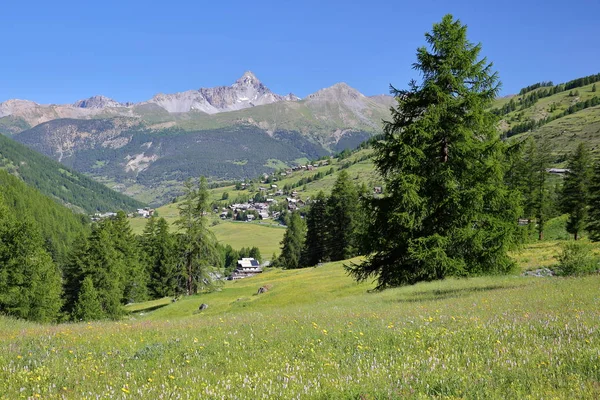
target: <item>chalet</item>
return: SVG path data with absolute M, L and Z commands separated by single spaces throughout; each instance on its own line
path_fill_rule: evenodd
M 296 197 L 298 194 L 298 192 L 296 191 L 294 191 L 291 193 L 292 197 Z
M 151 217 L 154 213 L 154 209 L 151 209 L 147 207 L 142 209 L 137 209 L 137 214 L 142 217 L 147 218 Z
M 307 165 L 307 170 L 311 171 L 315 168 L 314 167 L 313 165 Z
M 272 189 L 276 189 L 279 187 L 275 184 L 272 184 L 271 187 Z
M 266 211 L 262 211 L 258 213 L 260 214 L 259 215 L 261 219 L 269 219 L 269 213 Z
M 245 217 L 247 217 L 247 221 L 253 221 L 255 217 L 253 214 L 249 214 Z
M 258 273 L 262 273 L 263 272 L 258 261 L 253 258 L 243 258 L 237 261 L 237 266 L 229 278 L 230 280 L 234 280 L 241 279 L 253 276 Z
M 375 194 L 381 194 L 382 192 L 382 187 L 378 186 L 375 186 L 373 190 Z

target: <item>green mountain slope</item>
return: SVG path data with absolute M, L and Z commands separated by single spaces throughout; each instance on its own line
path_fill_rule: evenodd
M 0 168 L 18 177 L 28 185 L 37 189 L 42 193 L 53 198 L 57 201 L 77 210 L 92 213 L 98 211 L 132 210 L 143 206 L 142 203 L 122 194 L 118 193 L 80 173 L 74 171 L 57 162 L 34 151 L 15 141 L 4 136 L 0 135 Z
M 89 229 L 87 217 L 81 214 L 76 214 L 71 210 L 59 204 L 49 197 L 44 195 L 37 190 L 29 186 L 19 179 L 0 168 L 0 194 L 4 202 L 11 212 L 19 218 L 29 217 L 35 221 L 40 228 L 46 243 L 46 248 L 57 262 L 63 261 L 71 244 L 76 237 L 80 236 Z
M 562 84 L 554 85 L 547 81 L 543 86 L 534 85 L 523 89 L 519 95 L 498 99 L 495 104 L 493 109 L 501 118 L 499 126 L 505 137 L 519 140 L 531 135 L 537 140 L 548 140 L 552 145 L 558 162 L 582 141 L 588 144 L 591 149 L 596 149 L 600 141 L 600 94 L 595 87 L 600 84 L 600 74 L 573 80 Z

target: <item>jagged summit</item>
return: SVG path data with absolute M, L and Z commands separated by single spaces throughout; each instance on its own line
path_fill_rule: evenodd
M 111 107 L 120 107 L 124 105 L 114 100 L 104 96 L 100 95 L 96 95 L 91 97 L 87 99 L 79 100 L 72 105 L 75 107 L 82 108 L 86 108 L 97 109 Z
M 172 94 L 160 94 L 153 97 L 148 103 L 155 103 L 169 112 L 174 113 L 194 111 L 198 111 L 213 114 L 222 112 L 239 110 L 259 105 L 263 105 L 283 101 L 297 101 L 297 96 L 282 96 L 274 93 L 267 87 L 250 71 L 246 71 L 243 75 L 230 86 L 221 86 L 210 88 L 201 88 L 196 91 L 189 91 Z
M 259 79 L 255 76 L 253 72 L 249 71 L 246 71 L 232 86 L 238 85 L 253 86 L 257 85 L 258 84 L 262 84 Z

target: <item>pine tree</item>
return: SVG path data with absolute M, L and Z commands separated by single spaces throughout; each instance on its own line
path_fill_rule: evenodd
M 62 285 L 60 272 L 50 256 L 44 247 L 45 243 L 38 226 L 27 215 L 19 217 L 19 221 L 10 215 L 0 195 L 0 312 L 17 317 L 42 322 L 54 321 L 58 318 L 62 303 Z
M 216 246 L 216 239 L 214 235 L 209 229 L 206 215 L 209 211 L 209 197 L 206 179 L 202 176 L 197 189 L 191 180 L 184 182 L 184 193 L 183 198 L 178 207 L 179 211 L 179 218 L 176 222 L 182 232 L 180 236 L 180 274 L 185 292 L 189 295 L 194 294 L 201 290 L 213 290 L 216 283 L 213 278 L 214 267 L 219 263 L 219 256 Z
M 594 92 L 596 92 L 596 84 L 593 84 L 592 89 L 591 91 Z
M 546 140 L 542 140 L 539 144 L 530 138 L 525 153 L 525 160 L 527 171 L 525 178 L 526 186 L 525 192 L 524 206 L 525 214 L 528 218 L 535 217 L 537 225 L 538 239 L 543 241 L 544 235 L 544 229 L 550 214 L 551 204 L 551 197 L 550 188 L 548 184 L 548 175 L 547 170 L 551 164 L 551 150 L 550 143 Z
M 133 233 L 126 215 L 123 211 L 118 211 L 116 216 L 110 220 L 109 226 L 114 249 L 118 252 L 122 261 L 124 268 L 124 283 L 123 302 L 126 303 L 144 301 L 147 297 L 147 290 L 149 274 L 140 261 L 140 256 L 137 239 Z
M 285 232 L 284 237 L 281 243 L 282 249 L 281 253 L 277 260 L 276 265 L 288 269 L 294 269 L 302 267 L 301 263 L 301 259 L 306 233 L 306 227 L 298 212 L 295 212 L 291 215 L 288 227 Z
M 392 89 L 398 105 L 392 112 L 392 121 L 384 123 L 384 139 L 375 145 L 375 165 L 386 181 L 386 196 L 373 200 L 376 208 L 371 226 L 374 252 L 363 263 L 346 267 L 358 281 L 377 276 L 379 289 L 391 286 L 409 284 L 425 280 L 442 279 L 448 276 L 465 276 L 484 273 L 505 273 L 515 265 L 506 253 L 516 241 L 517 219 L 520 213 L 518 198 L 504 183 L 506 146 L 500 139 L 494 115 L 488 110 L 498 91 L 497 76 L 485 59 L 478 59 L 481 46 L 470 43 L 466 36 L 466 27 L 448 14 L 425 35 L 431 51 L 424 47 L 418 49 L 415 67 L 423 76 L 423 83 L 411 82 L 407 91 Z
M 327 203 L 327 242 L 329 259 L 334 261 L 347 259 L 356 255 L 357 249 L 356 239 L 357 227 L 357 217 L 359 201 L 358 192 L 355 186 L 351 181 L 347 172 L 343 170 L 339 174 Z
M 83 281 L 79 292 L 79 296 L 74 308 L 73 314 L 73 318 L 78 321 L 86 321 L 102 319 L 105 315 L 96 290 L 91 277 L 87 276 Z
M 587 219 L 587 211 L 590 193 L 589 188 L 592 175 L 591 162 L 590 155 L 585 145 L 581 142 L 570 158 L 567 167 L 568 171 L 564 180 L 561 202 L 563 212 L 570 214 L 566 226 L 568 232 L 574 235 L 576 241 L 579 237 L 579 233 L 584 230 Z
M 302 266 L 313 266 L 326 259 L 328 253 L 327 214 L 327 199 L 324 193 L 320 191 L 317 196 L 313 199 L 306 217 L 307 234 L 301 262 Z
M 141 240 L 141 245 L 144 256 L 144 261 L 148 267 L 148 273 L 150 277 L 149 286 L 150 293 L 153 298 L 160 298 L 168 296 L 175 296 L 177 287 L 177 250 L 175 237 L 169 233 L 169 228 L 168 224 L 164 218 L 151 217 L 146 224 Z
M 590 180 L 589 193 L 589 210 L 587 222 L 587 230 L 591 240 L 595 242 L 600 241 L 600 162 L 596 162 L 593 169 L 593 173 Z

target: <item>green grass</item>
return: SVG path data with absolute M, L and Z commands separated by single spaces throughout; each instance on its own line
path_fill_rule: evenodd
M 339 262 L 318 268 L 290 271 L 273 270 L 245 280 L 226 283 L 220 292 L 190 297 L 121 321 L 55 325 L 39 325 L 0 317 L 0 399 L 21 398 L 241 398 L 515 398 L 599 398 L 600 355 L 598 276 L 568 278 L 485 277 L 427 283 L 369 294 L 370 283 L 358 285 L 346 276 Z M 257 288 L 266 284 L 271 288 L 266 294 L 256 295 Z M 200 302 L 210 306 L 202 313 L 196 311 Z
M 230 245 L 235 249 L 239 249 L 243 247 L 258 247 L 264 259 L 270 259 L 274 253 L 278 254 L 280 250 L 280 243 L 285 232 L 285 228 L 265 224 L 242 222 L 236 222 L 226 221 L 212 227 L 211 228 L 220 243 Z

